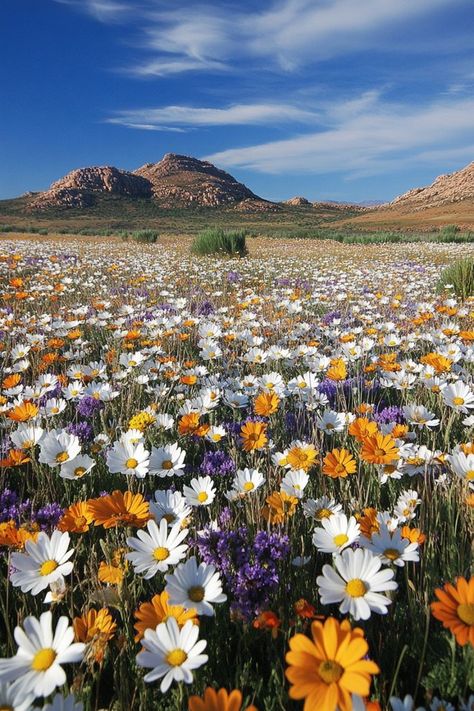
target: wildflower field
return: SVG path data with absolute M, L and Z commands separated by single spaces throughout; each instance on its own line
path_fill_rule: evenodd
M 435 290 L 442 269 L 461 256 L 474 256 L 474 246 L 439 244 L 348 245 L 310 240 L 252 240 L 247 258 L 195 257 L 186 241 L 160 240 L 155 246 L 109 240 L 33 239 L 0 241 L 0 605 L 0 710 L 55 709 L 78 710 L 249 711 L 474 710 L 474 581 L 471 577 L 474 492 L 474 300 L 459 301 L 450 288 Z

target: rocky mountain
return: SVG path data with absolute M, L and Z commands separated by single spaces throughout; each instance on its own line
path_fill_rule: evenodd
M 434 207 L 438 207 L 464 201 L 474 201 L 474 161 L 461 170 L 448 174 L 438 176 L 432 184 L 426 187 L 418 188 L 413 189 L 399 196 L 383 207 L 398 208 L 405 210 L 418 211 Z
M 90 167 L 73 170 L 65 176 L 52 184 L 48 190 L 42 193 L 38 193 L 30 204 L 30 209 L 45 209 L 58 206 L 83 208 L 94 204 L 98 193 L 108 193 L 133 197 L 152 197 L 152 186 L 149 181 L 135 174 L 112 167 L 106 166 L 104 167 Z
M 291 206 L 310 206 L 311 202 L 304 197 L 300 196 L 296 196 L 292 198 L 284 201 L 284 204 Z
M 278 206 L 260 198 L 244 185 L 224 171 L 217 168 L 211 163 L 191 157 L 168 153 L 158 163 L 148 163 L 134 171 L 130 172 L 107 166 L 76 169 L 51 185 L 47 191 L 36 194 L 29 204 L 29 210 L 41 210 L 53 207 L 74 208 L 86 208 L 95 204 L 100 195 L 109 194 L 125 196 L 129 198 L 149 198 L 164 208 L 195 207 L 239 207 L 240 211 L 258 212 L 276 210 Z
M 169 153 L 158 163 L 149 163 L 134 171 L 135 175 L 145 178 L 151 183 L 153 196 L 163 207 L 190 206 L 194 205 L 215 207 L 225 205 L 231 205 L 249 199 L 261 200 L 253 192 L 226 172 L 217 168 L 209 162 L 186 156 Z

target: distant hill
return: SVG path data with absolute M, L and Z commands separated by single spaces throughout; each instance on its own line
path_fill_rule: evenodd
M 242 211 L 256 212 L 278 210 L 278 205 L 262 199 L 228 173 L 215 167 L 211 163 L 186 156 L 168 153 L 158 163 L 148 163 L 134 171 L 130 172 L 109 166 L 80 168 L 72 171 L 62 178 L 52 184 L 48 190 L 32 195 L 27 207 L 30 212 L 47 210 L 53 208 L 88 208 L 96 204 L 99 196 L 108 194 L 133 198 L 147 198 L 154 201 L 161 207 L 170 209 L 192 207 L 240 207 Z
M 409 190 L 391 201 L 369 210 L 363 216 L 347 219 L 342 224 L 351 225 L 358 228 L 378 228 L 419 229 L 427 230 L 449 224 L 454 224 L 464 229 L 472 229 L 474 225 L 474 161 L 463 168 L 453 173 L 438 176 L 430 185 Z
M 471 163 L 459 171 L 448 174 L 438 176 L 432 184 L 426 187 L 412 189 L 391 201 L 388 206 L 393 208 L 410 209 L 417 211 L 433 207 L 438 207 L 467 200 L 474 201 L 474 162 Z

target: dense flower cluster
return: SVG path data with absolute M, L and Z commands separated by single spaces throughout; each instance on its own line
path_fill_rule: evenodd
M 282 708 L 324 711 L 442 709 L 472 710 L 472 698 L 457 698 L 467 689 L 474 645 L 474 580 L 469 577 L 474 503 L 474 303 L 433 289 L 442 266 L 468 245 L 355 246 L 274 240 L 270 247 L 257 238 L 250 257 L 239 261 L 238 272 L 224 258 L 198 260 L 184 255 L 179 245 L 128 249 L 112 242 L 2 241 L 0 258 L 0 567 L 2 610 L 0 622 L 0 709 L 143 709 L 249 711 Z

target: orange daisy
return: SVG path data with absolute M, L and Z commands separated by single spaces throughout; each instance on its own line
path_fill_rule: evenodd
M 135 641 L 138 642 L 143 638 L 145 630 L 150 628 L 155 629 L 158 624 L 164 622 L 171 617 L 175 618 L 180 628 L 189 620 L 192 620 L 194 624 L 200 624 L 197 615 L 195 608 L 186 609 L 180 605 L 171 605 L 168 603 L 169 597 L 168 592 L 164 591 L 159 594 L 154 595 L 151 601 L 142 603 L 134 613 L 134 616 L 137 621 L 134 625 L 136 632 Z
M 348 429 L 348 433 L 353 436 L 359 441 L 362 442 L 366 437 L 374 435 L 378 432 L 378 427 L 376 422 L 371 421 L 364 417 L 360 417 L 355 419 L 350 425 Z
M 277 412 L 280 400 L 276 393 L 272 392 L 261 392 L 256 398 L 254 402 L 254 413 L 260 416 L 266 417 Z
M 83 533 L 89 530 L 90 525 L 93 523 L 93 516 L 90 510 L 89 503 L 86 501 L 81 501 L 71 505 L 64 511 L 63 515 L 58 524 L 58 529 L 61 531 L 65 531 L 77 533 Z
M 16 422 L 25 422 L 30 420 L 34 418 L 38 415 L 39 409 L 37 405 L 32 402 L 28 401 L 24 401 L 7 412 L 7 417 L 12 420 Z
M 262 515 L 270 524 L 280 524 L 284 522 L 286 518 L 294 515 L 298 501 L 296 497 L 290 496 L 283 491 L 278 492 L 274 492 L 266 498 L 266 505 L 262 510 Z
M 210 687 L 207 687 L 204 692 L 203 697 L 195 695 L 191 696 L 188 701 L 188 711 L 258 711 L 254 705 L 248 706 L 242 710 L 242 693 L 238 690 L 234 690 L 229 693 L 223 687 L 217 691 Z
M 103 525 L 105 529 L 122 525 L 129 526 L 143 527 L 149 519 L 149 504 L 141 494 L 134 494 L 128 490 L 124 493 L 117 490 L 108 495 L 88 500 L 87 504 L 95 526 Z
M 323 472 L 332 478 L 346 478 L 348 475 L 353 474 L 357 471 L 357 464 L 352 454 L 347 450 L 343 448 L 339 449 L 335 448 L 324 457 L 323 464 Z
M 246 422 L 241 428 L 242 446 L 245 451 L 250 451 L 263 448 L 267 444 L 268 440 L 266 435 L 267 425 L 261 422 Z
M 311 624 L 312 641 L 304 634 L 296 634 L 289 641 L 290 649 L 285 658 L 289 665 L 286 671 L 286 675 L 291 685 L 288 696 L 293 699 L 305 699 L 304 711 L 335 711 L 337 707 L 342 711 L 352 711 L 352 693 L 365 697 L 369 695 L 372 676 L 380 671 L 375 663 L 365 658 L 368 651 L 368 646 L 361 628 L 352 628 L 347 619 L 340 623 L 332 617 L 323 622 L 315 621 Z
M 311 444 L 299 443 L 290 448 L 284 460 L 285 464 L 289 464 L 292 469 L 301 469 L 306 472 L 314 465 L 319 451 Z M 283 462 L 280 463 L 283 467 Z
M 457 643 L 462 646 L 468 643 L 474 647 L 474 579 L 472 576 L 468 581 L 463 577 L 457 577 L 455 585 L 447 582 L 443 588 L 439 588 L 435 589 L 435 595 L 439 599 L 431 604 L 431 610 L 434 617 L 442 622 L 444 627 L 450 630 L 455 636 Z
M 389 435 L 384 435 L 379 432 L 377 434 L 368 437 L 364 440 L 360 456 L 366 462 L 374 464 L 387 464 L 397 459 L 399 454 L 399 451 L 394 439 Z

